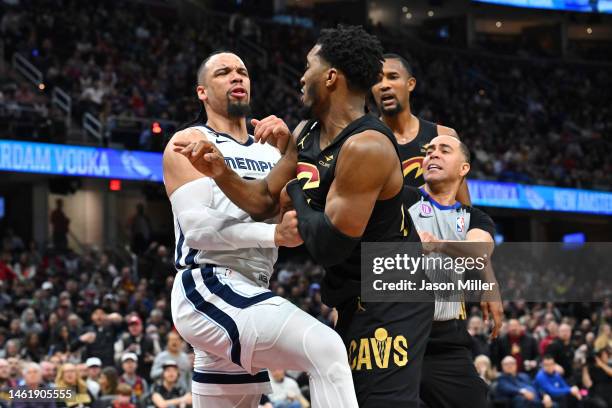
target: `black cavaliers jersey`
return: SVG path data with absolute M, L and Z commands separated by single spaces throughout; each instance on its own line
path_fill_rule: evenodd
M 365 115 L 351 123 L 324 149 L 320 150 L 320 127 L 317 121 L 309 121 L 297 138 L 298 158 L 297 175 L 310 207 L 318 211 L 324 211 L 327 195 L 335 176 L 336 161 L 343 144 L 353 135 L 369 130 L 375 130 L 387 136 L 397 149 L 397 143 L 391 130 L 376 118 L 370 115 Z M 403 194 L 401 190 L 391 199 L 377 201 L 362 237 L 362 242 L 392 242 L 401 240 L 420 241 L 403 203 Z M 360 269 L 361 249 L 359 244 L 348 259 L 341 263 L 327 268 L 322 288 L 322 299 L 328 306 L 335 306 L 352 297 L 358 296 L 360 292 Z
M 437 128 L 437 124 L 418 118 L 419 122 L 419 129 L 415 139 L 408 143 L 404 144 L 398 144 L 404 179 L 405 186 L 421 187 L 424 183 L 422 163 L 425 155 L 425 146 L 434 138 L 438 135 Z

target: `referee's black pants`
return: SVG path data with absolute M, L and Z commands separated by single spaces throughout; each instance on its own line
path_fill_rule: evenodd
M 486 408 L 488 387 L 484 381 L 479 377 L 472 360 L 471 349 L 471 337 L 466 329 L 466 324 L 464 320 L 452 320 L 440 322 L 433 322 L 422 365 L 420 392 L 421 399 L 427 408 Z

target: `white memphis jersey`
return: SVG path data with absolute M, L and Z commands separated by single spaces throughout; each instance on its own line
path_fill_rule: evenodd
M 247 248 L 235 250 L 198 250 L 187 246 L 176 213 L 174 219 L 176 245 L 175 252 L 175 266 L 178 271 L 204 265 L 215 265 L 235 270 L 260 286 L 267 287 L 277 258 L 278 248 Z M 206 135 L 207 139 L 216 145 L 223 155 L 227 165 L 231 168 L 240 176 L 246 179 L 260 179 L 265 177 L 280 158 L 280 154 L 277 149 L 267 144 L 255 143 L 253 137 L 249 134 L 249 140 L 243 144 L 238 142 L 228 134 L 217 132 L 206 126 L 193 126 Z M 213 195 L 212 202 L 209 207 L 244 222 L 255 222 L 247 213 L 231 202 L 211 178 L 205 177 L 186 184 L 193 192 L 193 200 L 198 201 L 198 188 L 212 188 Z M 267 220 L 269 224 L 274 220 Z

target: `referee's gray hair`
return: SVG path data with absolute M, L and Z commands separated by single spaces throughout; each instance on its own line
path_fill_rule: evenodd
M 42 369 L 40 365 L 38 363 L 32 362 L 26 362 L 22 368 L 22 374 L 24 377 L 31 368 L 35 369 L 40 373 L 42 373 Z

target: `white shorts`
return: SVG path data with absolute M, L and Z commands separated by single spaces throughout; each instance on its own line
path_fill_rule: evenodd
M 267 343 L 273 344 L 276 338 L 270 331 L 279 331 L 297 307 L 267 289 L 257 286 L 239 273 L 224 267 L 212 266 L 203 266 L 200 268 L 179 272 L 175 279 L 171 299 L 173 321 L 178 332 L 195 349 L 195 357 L 192 387 L 193 394 L 211 395 L 252 394 L 271 393 L 269 377 L 265 367 L 252 367 L 252 357 L 256 345 L 263 346 Z M 265 333 L 258 333 L 256 321 L 266 319 Z

